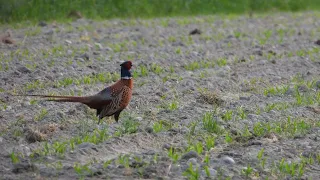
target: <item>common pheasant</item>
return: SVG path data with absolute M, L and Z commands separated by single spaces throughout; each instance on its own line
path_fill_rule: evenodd
M 78 102 L 86 105 L 92 109 L 96 109 L 96 114 L 99 118 L 98 124 L 100 124 L 101 119 L 105 117 L 114 115 L 115 121 L 118 122 L 120 113 L 126 108 L 130 101 L 132 96 L 133 82 L 132 76 L 130 70 L 132 66 L 132 61 L 126 61 L 121 64 L 121 79 L 114 84 L 104 89 L 98 93 L 94 95 L 81 97 L 77 96 L 62 96 L 40 95 L 17 95 L 20 96 L 34 96 L 44 98 L 50 98 L 46 101 L 67 102 Z

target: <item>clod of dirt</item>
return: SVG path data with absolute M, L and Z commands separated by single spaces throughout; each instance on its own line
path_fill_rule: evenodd
M 18 68 L 18 71 L 25 74 L 26 73 L 31 73 L 32 71 L 26 67 L 25 66 L 21 66 L 23 67 Z
M 188 160 L 192 158 L 199 158 L 199 156 L 197 152 L 193 151 L 190 151 L 188 152 L 183 155 L 182 154 L 181 160 Z
M 36 171 L 37 169 L 37 167 L 32 163 L 28 160 L 24 160 L 18 163 L 14 164 L 14 167 L 12 171 L 14 173 L 32 172 Z
M 320 114 L 320 107 L 317 107 L 307 106 L 307 109 L 317 114 Z
M 41 131 L 30 129 L 32 128 L 26 128 L 24 131 L 24 132 L 27 142 L 32 143 L 36 142 L 37 141 L 45 141 L 47 139 L 47 135 L 40 132 Z
M 5 33 L 0 35 L 0 39 L 2 43 L 9 44 L 15 44 L 15 42 L 12 38 L 12 32 L 10 31 L 6 31 Z
M 219 106 L 223 104 L 224 103 L 223 99 L 219 96 L 217 92 L 216 92 L 202 91 L 204 92 L 200 92 L 200 94 L 199 99 L 203 102 L 210 104 L 214 104 Z
M 274 57 L 277 53 L 271 50 L 269 50 L 268 53 L 274 55 Z
M 320 39 L 316 41 L 315 44 L 320 46 Z
M 194 35 L 199 34 L 200 35 L 202 33 L 201 30 L 200 30 L 196 28 L 197 29 L 192 30 L 189 34 L 190 35 Z
M 72 10 L 68 15 L 68 16 L 66 17 L 71 18 L 79 19 L 83 17 L 81 13 L 78 11 Z
M 268 133 L 270 134 L 266 134 L 264 137 L 265 139 L 266 137 L 266 139 L 269 143 L 273 143 L 279 141 L 278 137 L 273 133 Z
M 43 21 L 40 21 L 38 24 L 38 26 L 43 27 L 47 26 L 47 23 Z
M 85 53 L 79 56 L 79 57 L 86 60 L 89 60 L 89 54 L 87 53 Z
M 58 127 L 58 125 L 56 124 L 45 124 L 47 125 L 42 125 L 44 126 L 40 127 L 40 132 L 44 134 L 49 134 L 49 135 L 56 131 Z

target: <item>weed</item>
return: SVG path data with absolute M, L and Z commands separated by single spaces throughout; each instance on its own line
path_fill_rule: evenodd
M 164 130 L 163 127 L 162 121 L 158 121 L 160 122 L 155 122 L 153 125 L 153 129 L 155 133 L 156 133 L 160 132 Z
M 120 136 L 124 134 L 131 134 L 137 132 L 139 126 L 139 122 L 137 122 L 137 121 L 133 119 L 133 117 L 129 116 L 131 117 L 128 117 L 122 121 L 121 125 L 117 130 L 115 135 Z
M 172 147 L 170 147 L 170 149 L 168 151 L 168 156 L 172 159 L 173 163 L 176 163 L 177 162 L 179 158 L 179 154 L 174 151 L 176 150 Z
M 18 156 L 13 152 L 10 154 L 11 161 L 14 165 L 15 164 L 19 162 L 20 162 L 20 160 Z
M 193 180 L 198 180 L 200 177 L 200 173 L 198 168 L 197 166 L 195 170 L 193 167 L 193 164 L 191 163 L 190 162 L 189 167 L 184 173 L 183 171 L 183 176 L 186 176 L 188 179 Z
M 117 161 L 117 163 L 122 165 L 126 168 L 129 168 L 129 156 L 127 155 L 119 155 Z
M 41 109 L 40 113 L 34 117 L 35 122 L 36 121 L 39 121 L 43 119 L 48 113 L 47 109 L 46 108 L 42 108 L 44 109 Z
M 207 112 L 203 115 L 202 119 L 202 123 L 205 130 L 211 133 L 220 134 L 223 132 L 222 128 L 220 126 L 217 121 L 213 118 L 213 114 L 209 112 Z
M 228 121 L 232 119 L 233 110 L 232 112 L 232 110 L 228 110 L 222 115 L 222 119 Z
M 247 177 L 245 178 L 249 178 L 252 173 L 253 173 L 253 169 L 249 163 L 246 168 L 242 169 L 242 173 Z
M 215 137 L 211 136 L 209 136 L 205 139 L 206 147 L 207 152 L 208 151 L 212 149 L 213 147 L 214 149 L 215 143 Z
M 225 58 L 219 58 L 219 60 L 218 58 L 216 62 L 218 66 L 223 67 L 221 66 L 226 66 L 227 64 L 227 59 Z

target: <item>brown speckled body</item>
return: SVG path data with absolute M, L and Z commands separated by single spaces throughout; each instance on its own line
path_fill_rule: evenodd
M 132 95 L 133 83 L 133 79 L 121 79 L 111 86 L 109 87 L 111 91 L 112 100 L 101 109 L 97 109 L 97 116 L 98 114 L 100 119 L 106 116 L 116 115 L 115 116 L 115 120 L 118 121 L 118 118 L 121 111 L 127 107 L 131 99 Z

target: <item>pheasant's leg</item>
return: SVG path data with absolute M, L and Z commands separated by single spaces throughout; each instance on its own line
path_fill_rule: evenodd
M 119 116 L 122 110 L 117 111 L 114 115 L 115 120 L 118 124 Z

